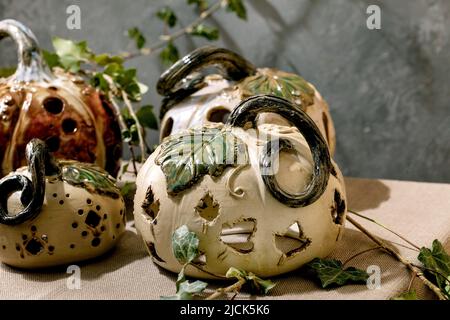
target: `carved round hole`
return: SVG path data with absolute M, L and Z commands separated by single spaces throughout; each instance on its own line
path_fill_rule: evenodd
M 43 105 L 46 111 L 52 114 L 58 114 L 62 112 L 64 105 L 63 101 L 60 99 L 56 97 L 49 97 L 44 100 Z
M 50 152 L 54 152 L 58 150 L 60 145 L 60 141 L 59 137 L 58 137 L 54 136 L 56 137 L 51 137 L 46 140 L 46 143 L 48 147 Z
M 173 122 L 173 120 L 170 116 L 167 120 L 165 125 L 162 131 L 162 138 L 164 138 L 170 135 L 172 131 L 173 127 L 174 120 Z
M 62 127 L 63 131 L 67 134 L 75 133 L 77 130 L 77 122 L 74 120 L 70 118 L 65 118 L 62 123 Z
M 207 116 L 207 120 L 211 122 L 221 123 L 225 123 L 227 120 L 231 112 L 223 107 L 217 107 L 209 111 Z

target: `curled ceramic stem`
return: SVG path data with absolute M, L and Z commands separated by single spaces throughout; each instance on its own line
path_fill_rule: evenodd
M 202 88 L 203 82 L 203 75 L 195 77 L 191 76 L 196 72 L 198 72 L 214 65 L 223 77 L 237 81 L 255 73 L 256 69 L 253 65 L 241 56 L 229 50 L 212 46 L 205 46 L 195 50 L 176 62 L 176 63 L 162 74 L 157 84 L 157 92 L 165 97 L 160 112 L 161 119 L 173 105 Z
M 12 75 L 12 79 L 18 82 L 41 81 L 49 80 L 51 76 L 42 58 L 41 52 L 39 48 L 37 40 L 32 31 L 16 20 L 9 19 L 0 21 L 0 40 L 6 37 L 11 37 L 17 46 L 18 59 L 18 63 L 16 71 L 14 75 Z
M 310 149 L 314 163 L 312 177 L 310 182 L 303 192 L 297 193 L 291 193 L 284 190 L 280 187 L 274 174 L 261 175 L 266 186 L 274 197 L 279 201 L 291 207 L 301 207 L 309 205 L 315 202 L 324 192 L 327 186 L 332 164 L 331 163 L 328 147 L 319 130 L 311 118 L 305 113 L 290 102 L 282 98 L 269 95 L 262 95 L 252 97 L 240 103 L 233 111 L 228 119 L 228 124 L 235 127 L 246 127 L 246 124 L 251 123 L 255 128 L 258 115 L 262 113 L 276 113 L 287 119 L 296 127 L 306 140 Z M 269 168 L 273 168 L 274 157 L 278 156 L 280 151 L 294 148 L 291 142 L 285 139 L 279 139 L 278 144 L 274 144 L 270 142 L 265 145 L 264 150 L 260 159 L 260 166 L 263 172 L 270 172 Z
M 45 143 L 38 139 L 33 139 L 27 144 L 26 151 L 26 155 L 28 166 L 28 170 L 31 175 L 31 180 L 26 176 L 18 174 L 7 176 L 0 180 L 0 224 L 13 225 L 17 225 L 34 218 L 39 215 L 44 201 L 46 176 L 59 175 L 61 170 L 50 154 Z M 18 214 L 9 214 L 7 203 L 9 196 L 17 191 L 21 191 L 20 201 L 24 207 Z

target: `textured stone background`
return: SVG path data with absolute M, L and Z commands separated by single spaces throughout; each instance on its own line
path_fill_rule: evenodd
M 329 103 L 338 134 L 338 148 L 336 159 L 346 175 L 375 178 L 384 178 L 444 182 L 450 181 L 450 1 L 414 0 L 379 1 L 355 0 L 247 0 L 248 21 L 244 22 L 224 12 L 218 14 L 209 22 L 220 27 L 223 39 L 217 43 L 237 51 L 259 66 L 271 66 L 300 73 L 316 86 Z M 166 2 L 175 8 L 184 8 L 185 0 L 120 1 L 116 0 L 77 1 L 37 0 L 33 1 L 15 0 L 0 0 L 0 18 L 15 18 L 25 23 L 34 31 L 43 47 L 50 48 L 50 36 L 54 35 L 87 41 L 95 51 L 116 52 L 133 49 L 124 32 L 132 26 L 142 26 L 148 39 L 155 40 L 162 30 L 160 22 L 154 18 L 155 11 Z M 144 101 L 158 106 L 160 99 L 153 88 L 162 68 L 156 56 L 136 59 L 129 64 L 138 67 L 141 77 L 151 88 Z M 77 3 L 82 9 L 82 29 L 75 31 L 66 29 L 66 6 Z M 366 9 L 369 4 L 379 4 L 382 10 L 382 29 L 373 31 L 366 28 Z M 0 46 L 0 66 L 7 66 L 16 62 L 11 40 L 3 40 Z M 182 54 L 205 43 L 203 40 L 180 40 Z M 193 17 L 191 10 L 184 9 L 180 21 L 186 25 Z M 156 143 L 156 134 L 152 133 L 148 140 Z

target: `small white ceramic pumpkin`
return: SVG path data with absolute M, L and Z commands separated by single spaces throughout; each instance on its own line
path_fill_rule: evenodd
M 313 85 L 309 83 L 298 75 L 271 68 L 256 68 L 249 62 L 242 57 L 231 51 L 226 49 L 209 46 L 197 49 L 181 59 L 160 76 L 157 86 L 158 92 L 165 97 L 160 110 L 161 126 L 160 140 L 171 134 L 175 134 L 183 130 L 203 124 L 214 123 L 225 123 L 228 116 L 239 102 L 251 96 L 261 94 L 270 94 L 284 98 L 292 102 L 303 110 L 313 120 L 328 144 L 331 154 L 334 154 L 336 140 L 334 127 L 327 103 Z M 261 123 L 288 124 L 280 115 L 262 115 L 259 120 Z M 213 66 L 217 68 L 212 72 L 208 70 Z
M 125 212 L 124 202 L 113 180 L 105 171 L 91 164 L 68 161 L 56 162 L 50 154 L 45 142 L 34 138 L 27 145 L 26 152 L 28 167 L 21 168 L 0 180 L 0 261 L 9 265 L 22 268 L 39 268 L 71 263 L 99 256 L 113 247 L 125 229 Z
M 175 230 L 184 225 L 198 236 L 201 255 L 197 261 L 207 273 L 191 267 L 186 268 L 186 274 L 200 278 L 210 278 L 211 274 L 224 275 L 230 267 L 237 267 L 264 277 L 276 275 L 293 270 L 317 257 L 325 257 L 330 253 L 342 232 L 346 214 L 346 197 L 342 175 L 336 164 L 331 160 L 327 146 L 318 128 L 306 114 L 287 100 L 272 96 L 256 96 L 243 101 L 231 114 L 226 124 L 209 124 L 167 137 L 146 162 L 138 174 L 134 209 L 135 225 L 142 236 L 155 263 L 173 272 L 179 272 L 181 267 L 172 250 L 172 236 Z M 275 113 L 289 120 L 294 126 L 289 127 L 272 124 L 258 124 L 257 117 L 264 113 Z

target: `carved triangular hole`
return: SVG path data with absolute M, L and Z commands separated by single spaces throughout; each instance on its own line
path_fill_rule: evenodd
M 142 204 L 142 207 L 144 211 L 144 214 L 148 220 L 150 220 L 154 222 L 156 222 L 156 218 L 159 212 L 160 207 L 160 203 L 159 200 L 155 200 L 154 194 L 153 193 L 151 187 L 149 187 L 146 193 L 145 198 Z
M 287 257 L 289 257 L 303 250 L 311 244 L 311 240 L 305 236 L 303 231 L 301 227 L 298 222 L 291 225 L 285 234 L 281 235 L 275 235 L 275 243 L 277 248 Z
M 248 253 L 253 250 L 254 244 L 251 240 L 256 229 L 256 219 L 249 218 L 237 222 L 230 225 L 225 223 L 222 227 L 221 236 L 221 241 L 235 250 L 242 253 Z

